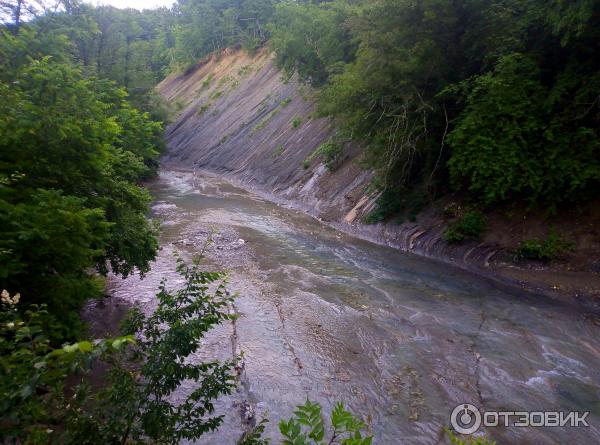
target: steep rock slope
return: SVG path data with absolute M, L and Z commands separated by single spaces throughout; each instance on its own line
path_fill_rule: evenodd
M 167 131 L 168 151 L 164 160 L 166 165 L 182 168 L 208 170 L 243 183 L 247 187 L 271 194 L 273 198 L 290 201 L 317 216 L 333 221 L 341 221 L 347 217 L 355 221 L 373 204 L 366 191 L 371 175 L 355 163 L 353 153 L 347 153 L 335 172 L 329 172 L 317 157 L 307 170 L 302 165 L 319 146 L 330 138 L 334 130 L 329 120 L 313 118 L 314 106 L 307 88 L 299 86 L 294 80 L 284 81 L 280 72 L 274 65 L 271 55 L 264 49 L 252 57 L 240 50 L 225 50 L 200 62 L 186 74 L 168 77 L 158 86 L 159 92 L 181 112 Z M 360 201 L 360 210 L 352 211 Z
M 594 263 L 600 244 L 599 235 L 589 235 L 600 219 L 592 214 L 587 219 L 565 215 L 562 229 L 578 238 L 579 250 L 579 263 L 575 268 L 572 261 L 556 268 L 538 265 L 518 267 L 513 263 L 511 250 L 520 239 L 543 236 L 544 221 L 536 222 L 502 214 L 490 215 L 490 227 L 482 242 L 468 242 L 458 245 L 449 245 L 441 239 L 448 222 L 443 217 L 443 207 L 452 202 L 451 198 L 438 202 L 420 214 L 417 222 L 365 225 L 360 221 L 374 208 L 377 195 L 369 187 L 372 174 L 359 165 L 359 147 L 346 147 L 342 158 L 337 160 L 333 172 L 327 168 L 321 156 L 314 156 L 315 150 L 333 136 L 335 129 L 331 120 L 314 117 L 313 91 L 291 79 L 287 82 L 275 65 L 271 54 L 264 48 L 252 56 L 239 49 L 227 49 L 206 58 L 182 74 L 168 76 L 157 88 L 177 112 L 177 117 L 166 133 L 168 150 L 162 161 L 166 167 L 215 173 L 272 199 L 301 209 L 347 232 L 401 249 L 441 260 L 489 277 L 498 282 L 561 298 L 584 302 L 586 306 L 600 313 L 600 275 L 591 269 L 600 266 L 600 258 Z

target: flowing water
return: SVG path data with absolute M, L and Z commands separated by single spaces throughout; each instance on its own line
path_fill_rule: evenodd
M 201 250 L 212 229 L 214 242 L 207 250 L 207 267 L 230 270 L 230 290 L 240 293 L 234 308 L 240 316 L 234 324 L 219 327 L 206 338 L 197 360 L 216 357 L 226 359 L 243 352 L 243 367 L 237 392 L 217 402 L 217 413 L 226 415 L 222 428 L 198 441 L 207 444 L 234 444 L 245 429 L 266 415 L 270 420 L 267 433 L 276 437 L 278 420 L 291 415 L 293 407 L 309 398 L 322 404 L 326 412 L 340 400 L 365 419 L 378 444 L 443 444 L 443 427 L 450 424 L 450 413 L 457 404 L 470 403 L 485 411 L 590 411 L 587 428 L 489 428 L 484 431 L 502 444 L 600 444 L 600 330 L 596 319 L 572 307 L 546 298 L 502 290 L 482 279 L 449 266 L 347 236 L 299 212 L 272 204 L 218 179 L 165 170 L 152 188 L 155 196 L 154 215 L 162 221 L 161 250 L 151 272 L 143 280 L 110 278 L 110 294 L 151 312 L 157 287 L 163 276 L 173 288 L 181 282 L 174 271 L 173 249 L 188 258 Z M 184 386 L 174 397 L 182 398 L 190 389 Z

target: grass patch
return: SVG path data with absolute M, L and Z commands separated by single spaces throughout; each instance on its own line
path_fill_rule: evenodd
M 257 132 L 263 129 L 273 117 L 277 115 L 281 110 L 279 107 L 272 111 L 260 121 L 258 125 L 252 130 L 251 135 L 253 135 Z
M 336 163 L 343 151 L 343 144 L 330 140 L 327 142 L 322 144 L 309 156 L 304 160 L 302 164 L 304 169 L 308 169 L 315 158 L 319 156 L 322 156 L 326 166 L 330 171 L 334 169 Z
M 561 256 L 573 248 L 572 243 L 567 241 L 552 229 L 545 240 L 533 239 L 525 240 L 521 242 L 517 251 L 517 259 L 537 260 L 547 262 L 554 260 Z
M 299 128 L 302 123 L 302 119 L 300 117 L 296 116 L 292 121 L 292 127 L 295 129 Z
M 474 437 L 461 438 L 453 433 L 452 431 L 446 428 L 445 431 L 448 436 L 451 445 L 496 445 L 496 442 L 493 441 L 484 436 Z
M 207 76 L 207 77 L 203 82 L 201 87 L 201 91 L 206 89 L 211 85 L 212 81 L 214 78 L 214 74 L 212 73 Z
M 467 239 L 478 240 L 480 237 L 486 226 L 486 220 L 483 214 L 478 211 L 472 210 L 467 212 L 447 229 L 443 235 L 443 239 L 447 242 L 452 244 L 461 242 Z
M 284 153 L 285 149 L 284 145 L 283 144 L 279 144 L 276 149 L 273 153 L 271 157 L 274 158 L 276 158 L 280 156 Z
M 198 109 L 196 113 L 199 116 L 203 115 L 211 106 L 213 104 L 209 103 L 205 103 L 207 104 L 204 104 L 200 107 Z
M 292 102 L 292 97 L 287 97 L 282 101 L 280 105 L 283 107 L 287 106 L 288 105 Z
M 252 72 L 252 68 L 251 65 L 245 65 L 239 69 L 238 74 L 240 77 L 244 77 L 248 75 Z
M 233 77 L 228 75 L 224 77 L 219 80 L 218 85 L 219 89 L 221 87 L 228 82 L 233 81 L 234 79 Z
M 181 100 L 177 100 L 175 103 L 175 108 L 176 112 L 181 112 L 185 107 L 185 103 Z

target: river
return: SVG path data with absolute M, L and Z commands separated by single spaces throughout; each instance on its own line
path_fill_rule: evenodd
M 141 281 L 138 275 L 127 279 L 109 278 L 109 293 L 119 301 L 138 305 L 148 313 L 155 307 L 154 294 L 163 276 L 174 288 L 181 282 L 175 271 L 174 249 L 188 259 L 202 248 L 213 230 L 213 242 L 207 250 L 207 268 L 229 270 L 231 291 L 239 293 L 234 307 L 240 318 L 232 325 L 220 326 L 206 338 L 197 360 L 216 357 L 226 359 L 243 352 L 244 366 L 237 392 L 217 402 L 217 413 L 226 415 L 222 429 L 199 440 L 200 444 L 234 444 L 248 424 L 265 416 L 271 420 L 266 432 L 276 437 L 277 421 L 290 415 L 294 406 L 310 398 L 328 410 L 339 400 L 365 419 L 378 444 L 442 444 L 443 428 L 450 424 L 450 414 L 457 404 L 470 403 L 485 411 L 589 411 L 588 428 L 488 428 L 485 432 L 501 444 L 600 444 L 600 328 L 595 319 L 569 305 L 538 296 L 503 290 L 476 276 L 453 267 L 345 235 L 300 212 L 273 204 L 214 177 L 164 170 L 151 188 L 156 199 L 152 214 L 162 221 L 161 249 L 152 270 Z M 101 309 L 93 309 L 92 318 L 102 318 Z M 176 398 L 190 390 L 185 384 Z

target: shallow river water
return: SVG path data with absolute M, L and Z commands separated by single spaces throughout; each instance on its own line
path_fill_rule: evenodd
M 164 170 L 152 188 L 155 196 L 154 216 L 162 221 L 161 250 L 151 272 L 144 278 L 110 279 L 110 294 L 151 312 L 158 283 L 166 276 L 171 287 L 181 282 L 174 271 L 173 249 L 188 257 L 199 252 L 213 229 L 213 243 L 207 250 L 207 267 L 230 270 L 230 291 L 239 293 L 234 308 L 240 316 L 234 324 L 219 327 L 207 337 L 196 360 L 215 357 L 226 359 L 243 351 L 244 363 L 238 391 L 217 403 L 217 413 L 226 415 L 222 428 L 197 443 L 233 445 L 247 427 L 266 415 L 270 420 L 267 433 L 276 438 L 277 421 L 290 415 L 294 406 L 309 398 L 322 404 L 326 412 L 338 401 L 342 401 L 366 421 L 378 444 L 443 444 L 443 428 L 450 424 L 450 413 L 460 403 L 471 403 L 483 411 L 589 411 L 588 428 L 493 428 L 481 429 L 500 444 L 600 444 L 600 328 L 584 313 L 553 300 L 502 290 L 482 279 L 449 266 L 347 236 L 299 212 L 273 204 L 218 179 Z M 183 397 L 190 388 L 183 387 L 177 397 Z

